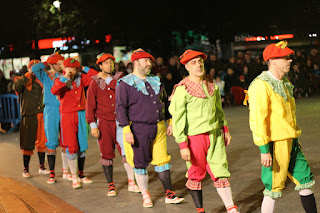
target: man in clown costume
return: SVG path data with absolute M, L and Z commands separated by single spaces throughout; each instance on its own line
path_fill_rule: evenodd
M 43 97 L 43 87 L 42 83 L 38 80 L 32 71 L 32 66 L 41 62 L 38 60 L 31 60 L 28 66 L 28 72 L 22 76 L 16 78 L 14 83 L 13 88 L 19 96 L 21 121 L 20 122 L 20 147 L 22 151 L 23 155 L 23 160 L 24 168 L 23 177 L 27 178 L 31 177 L 29 170 L 29 163 L 35 147 L 38 153 L 40 166 L 39 171 L 40 174 L 49 174 L 49 171 L 44 167 L 46 146 L 45 145 L 45 134 L 43 124 L 43 105 L 42 101 Z
M 176 85 L 170 99 L 171 101 L 169 109 L 172 116 L 173 134 L 180 147 L 181 156 L 186 162 L 188 170 L 186 176 L 188 180 L 185 186 L 189 189 L 197 210 L 197 212 L 201 213 L 205 212 L 203 205 L 202 190 L 202 181 L 208 171 L 208 173 L 213 181 L 213 185 L 216 189 L 224 204 L 228 213 L 238 213 L 237 206 L 234 204 L 229 180 L 230 174 L 228 169 L 228 165 L 225 146 L 230 144 L 231 138 L 222 108 L 220 92 L 218 86 L 214 84 L 212 80 L 205 75 L 204 61 L 207 57 L 204 53 L 192 50 L 186 50 L 180 57 L 180 63 L 184 65 L 189 75 Z
M 125 151 L 127 162 L 134 168 L 136 180 L 142 194 L 144 207 L 153 207 L 153 203 L 150 195 L 148 191 L 148 178 L 147 167 L 150 162 L 155 168 L 164 187 L 166 195 L 165 199 L 165 203 L 181 203 L 184 199 L 176 196 L 172 189 L 170 170 L 171 164 L 169 163 L 171 156 L 167 154 L 166 132 L 164 118 L 168 123 L 168 134 L 172 134 L 171 117 L 167 109 L 167 99 L 164 88 L 158 77 L 149 75 L 152 65 L 150 60 L 154 60 L 153 56 L 141 49 L 137 49 L 132 53 L 131 60 L 134 66 L 132 73 L 120 79 L 116 94 L 116 113 L 119 124 L 123 129 Z
M 290 55 L 295 54 L 293 50 L 287 47 L 287 41 L 283 41 L 268 45 L 263 52 L 263 59 L 268 62 L 269 70 L 261 73 L 250 85 L 248 91 L 248 95 L 250 114 L 249 122 L 253 137 L 254 143 L 260 148 L 262 169 L 261 177 L 262 181 L 265 186 L 264 197 L 261 208 L 261 213 L 270 213 L 274 212 L 276 198 L 281 197 L 288 176 L 296 185 L 295 190 L 299 191 L 300 196 L 303 207 L 307 213 L 317 213 L 316 203 L 313 192 L 311 188 L 315 183 L 308 163 L 302 151 L 298 138 L 301 134 L 301 129 L 297 126 L 295 111 L 295 100 L 293 96 L 293 86 L 285 76 L 290 70 L 291 61 Z
M 91 134 L 98 139 L 98 143 L 100 151 L 101 161 L 105 176 L 108 182 L 109 190 L 107 194 L 109 196 L 115 196 L 117 195 L 113 179 L 113 158 L 115 158 L 115 154 L 114 150 L 117 145 L 120 145 L 121 149 L 122 160 L 128 176 L 128 191 L 135 192 L 140 192 L 134 180 L 134 175 L 133 168 L 126 162 L 125 153 L 123 146 L 122 134 L 120 140 L 116 137 L 118 128 L 116 124 L 115 103 L 115 97 L 117 81 L 123 74 L 121 71 L 114 75 L 114 62 L 115 58 L 110 54 L 102 53 L 97 56 L 98 60 L 96 62 L 102 71 L 97 75 L 93 76 L 87 92 L 87 97 L 86 118 L 91 128 Z
M 57 96 L 53 95 L 51 92 L 51 88 L 53 85 L 53 80 L 62 74 L 62 65 L 64 58 L 57 51 L 48 57 L 47 63 L 50 67 L 50 71 L 45 71 L 45 64 L 41 63 L 36 64 L 31 68 L 36 77 L 42 82 L 44 89 L 44 97 L 43 102 L 45 106 L 44 111 L 44 123 L 46 138 L 47 155 L 50 172 L 50 176 L 47 182 L 49 184 L 55 184 L 55 171 L 56 149 L 60 144 L 59 140 L 60 128 L 60 110 L 59 112 L 60 103 Z M 61 153 L 63 165 L 63 178 L 67 179 L 69 177 L 66 173 L 68 170 L 68 164 L 65 152 L 62 151 Z
M 59 97 L 60 102 L 61 126 L 62 145 L 66 147 L 66 155 L 72 176 L 73 188 L 81 188 L 80 181 L 84 183 L 92 183 L 92 181 L 83 175 L 86 153 L 84 152 L 88 149 L 87 131 L 85 115 L 86 100 L 85 96 L 84 87 L 87 87 L 90 83 L 92 76 L 98 74 L 98 72 L 87 67 L 81 67 L 80 62 L 73 58 L 68 58 L 63 61 L 64 71 L 63 75 L 55 79 L 54 84 L 51 89 L 51 92 Z M 78 175 L 76 174 L 78 169 Z

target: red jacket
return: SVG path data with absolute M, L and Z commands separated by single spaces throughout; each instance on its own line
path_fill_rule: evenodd
M 66 84 L 69 79 L 63 77 L 55 79 L 54 84 L 51 89 L 51 92 L 55 95 L 57 95 L 60 101 L 60 111 L 61 113 L 70 112 L 75 112 L 85 110 L 86 106 L 86 99 L 84 89 L 84 87 L 86 87 L 90 84 L 91 78 L 94 74 L 95 76 L 99 72 L 93 69 L 89 69 L 90 70 L 86 73 L 81 73 L 81 76 L 72 81 L 72 87 L 68 86 Z M 79 86 L 76 85 L 76 81 L 81 81 L 79 82 Z M 86 72 L 88 70 L 87 66 L 84 71 Z
M 109 85 L 103 82 L 98 82 L 102 79 L 98 79 L 94 78 L 91 82 L 89 87 L 87 91 L 87 96 L 88 100 L 87 101 L 86 118 L 88 123 L 96 122 L 97 118 L 99 118 L 110 121 L 115 121 L 116 119 L 115 108 L 115 88 L 117 83 L 117 79 L 113 79 L 109 84 Z M 99 86 L 99 84 L 104 84 L 104 87 Z

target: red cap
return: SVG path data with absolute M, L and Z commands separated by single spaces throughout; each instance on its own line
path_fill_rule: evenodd
M 47 63 L 51 64 L 55 64 L 60 60 L 62 60 L 63 62 L 64 58 L 64 57 L 59 54 L 59 52 L 54 52 L 54 53 L 50 55 L 47 59 Z
M 269 45 L 264 49 L 263 54 L 264 61 L 268 61 L 269 59 L 283 57 L 294 54 L 294 51 L 291 49 L 287 47 L 287 41 L 281 41 L 275 44 L 275 43 Z
M 30 68 L 35 64 L 41 63 L 41 61 L 39 60 L 31 60 L 28 65 L 28 68 Z
M 97 56 L 98 61 L 97 59 L 96 64 L 98 64 L 110 58 L 114 61 L 115 61 L 115 60 L 114 56 L 108 53 L 104 53 L 104 52 L 100 54 L 98 55 Z
M 149 59 L 154 60 L 154 57 L 150 54 L 144 51 L 144 50 L 140 48 L 138 49 L 133 51 L 132 55 L 131 56 L 131 60 L 132 62 L 138 59 L 143 58 L 151 58 Z
M 190 50 L 186 50 L 180 57 L 180 63 L 184 65 L 189 61 L 198 56 L 202 57 L 204 61 L 207 57 L 204 53 L 192 50 L 188 49 Z
M 78 61 L 74 58 L 68 58 L 63 61 L 63 65 L 66 67 L 76 68 L 81 66 L 79 61 Z

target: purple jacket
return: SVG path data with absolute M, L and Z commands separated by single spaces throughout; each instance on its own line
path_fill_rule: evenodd
M 121 80 L 116 90 L 116 111 L 117 121 L 119 122 L 119 126 L 123 127 L 129 125 L 129 121 L 142 123 L 152 125 L 156 124 L 164 119 L 169 119 L 172 117 L 168 111 L 168 101 L 166 93 L 162 84 L 160 88 L 160 92 L 156 95 L 150 84 L 148 82 L 144 82 L 149 95 L 146 95 L 139 91 L 133 86 L 131 86 L 122 81 Z

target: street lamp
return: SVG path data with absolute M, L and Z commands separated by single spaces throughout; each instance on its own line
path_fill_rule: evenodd
M 58 0 L 57 0 L 53 2 L 54 7 L 58 9 L 60 12 L 60 8 L 61 2 Z
M 60 34 L 62 34 L 62 22 L 61 11 L 61 7 L 60 9 L 61 2 L 59 0 L 55 0 L 53 3 L 54 6 L 57 10 L 58 8 L 59 14 L 59 20 L 60 30 Z

